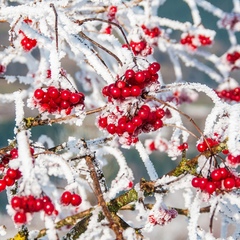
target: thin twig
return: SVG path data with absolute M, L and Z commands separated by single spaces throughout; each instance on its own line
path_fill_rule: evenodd
M 55 15 L 55 31 L 56 45 L 56 50 L 58 53 L 58 16 L 57 12 L 53 3 L 52 4 L 51 2 L 50 7 L 52 7 Z
M 91 42 L 98 47 L 107 52 L 107 53 L 115 58 L 120 66 L 123 66 L 123 64 L 119 58 L 114 53 L 110 51 L 106 48 L 89 37 L 81 31 L 79 34 L 84 38 Z

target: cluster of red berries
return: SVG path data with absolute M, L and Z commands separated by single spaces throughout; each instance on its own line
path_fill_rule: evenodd
M 141 26 L 141 27 L 146 35 L 150 37 L 151 38 L 156 38 L 160 36 L 161 35 L 161 31 L 158 27 L 148 28 L 144 25 Z
M 212 39 L 211 41 L 210 37 L 205 36 L 201 34 L 197 35 L 198 36 L 187 34 L 189 35 L 185 35 L 187 36 L 181 38 L 180 43 L 183 45 L 187 45 L 191 47 L 192 49 L 196 49 L 199 46 L 204 46 L 213 44 L 212 43 Z
M 189 143 L 186 142 L 182 143 L 182 144 L 178 146 L 178 149 L 181 151 L 187 150 L 188 148 L 188 144 Z
M 214 193 L 217 190 L 230 190 L 235 187 L 238 188 L 240 187 L 240 178 L 233 175 L 230 171 L 225 168 L 215 168 L 211 173 L 209 178 L 201 177 L 194 177 L 192 180 L 192 186 L 206 192 L 210 194 Z
M 21 178 L 21 173 L 19 169 L 16 169 L 8 168 L 8 162 L 12 160 L 18 158 L 18 150 L 15 148 L 11 150 L 10 153 L 3 156 L 0 163 L 0 173 L 2 176 L 2 178 L 0 180 L 0 192 L 5 190 L 7 186 L 13 186 L 16 181 Z
M 116 15 L 117 11 L 117 6 L 110 6 L 108 10 L 107 17 L 108 17 L 108 21 L 112 21 L 115 20 Z M 112 25 L 110 24 L 105 28 L 104 33 L 107 34 L 111 34 L 112 32 Z
M 74 107 L 78 105 L 84 105 L 84 94 L 80 92 L 71 92 L 70 90 L 66 89 L 58 89 L 54 86 L 50 86 L 44 92 L 44 90 L 40 88 L 35 90 L 34 95 L 35 105 L 40 107 L 41 111 L 46 111 L 50 113 L 53 113 L 57 111 L 65 110 L 65 112 L 68 116 L 70 114 L 73 108 Z
M 240 163 L 240 155 L 235 156 L 232 154 L 228 154 L 228 156 L 226 158 L 227 163 L 231 165 L 232 166 L 238 166 Z
M 24 50 L 28 52 L 29 51 L 31 51 L 35 46 L 36 48 L 37 42 L 37 40 L 35 39 L 28 38 L 24 33 L 24 32 L 20 30 L 19 33 L 23 35 L 23 37 L 20 43 L 21 43 L 22 46 Z
M 240 87 L 235 87 L 234 89 L 226 90 L 225 89 L 221 91 L 216 91 L 217 95 L 218 95 L 218 97 L 226 101 L 233 101 L 240 102 Z
M 60 200 L 61 204 L 67 206 L 71 204 L 73 206 L 78 206 L 82 203 L 82 199 L 79 195 L 75 193 L 71 193 L 70 191 L 64 191 L 61 196 Z
M 40 198 L 34 198 L 36 197 L 29 195 L 31 196 L 16 196 L 12 197 L 11 201 L 11 205 L 12 207 L 16 212 L 13 218 L 15 223 L 19 224 L 23 224 L 26 223 L 27 219 L 27 213 L 31 213 L 38 212 L 43 210 L 47 215 L 51 215 L 53 214 L 58 215 L 58 211 L 56 210 L 54 205 L 51 200 L 48 196 L 44 196 Z
M 209 150 L 209 146 L 211 148 L 218 145 L 219 143 L 220 142 L 215 139 L 210 138 L 206 138 L 205 140 L 204 138 L 204 141 L 199 143 L 197 146 L 197 150 L 200 152 L 205 152 L 203 151 Z
M 160 69 L 160 64 L 156 62 L 152 62 L 149 66 L 147 70 L 140 70 L 136 72 L 132 69 L 128 69 L 125 73 L 122 80 L 121 79 L 117 80 L 114 84 L 110 84 L 109 86 L 105 86 L 102 91 L 103 95 L 109 97 L 109 101 L 111 98 L 118 99 L 124 99 L 127 97 L 136 97 L 141 95 L 142 93 L 143 88 L 144 88 L 150 84 L 156 82 L 158 79 L 158 75 L 157 73 Z
M 133 41 L 131 40 L 129 44 L 131 49 L 135 56 L 136 55 L 140 55 L 144 57 L 148 55 L 152 54 L 153 51 L 151 45 L 150 47 L 146 40 L 142 39 L 144 40 L 142 40 L 138 42 Z M 123 44 L 122 47 L 130 49 L 128 48 L 130 47 L 126 44 Z
M 125 133 L 135 138 L 136 142 L 138 140 L 137 137 L 141 132 L 147 132 L 154 131 L 162 127 L 163 127 L 163 123 L 162 119 L 165 115 L 165 111 L 161 108 L 157 108 L 155 111 L 151 111 L 150 107 L 147 105 L 142 105 L 137 111 L 135 116 L 130 117 L 126 116 L 121 116 L 118 120 L 116 124 L 114 123 L 109 123 L 108 121 L 108 117 L 99 117 L 98 122 L 100 128 L 105 129 L 111 134 L 117 134 L 121 136 Z
M 235 63 L 240 57 L 240 53 L 237 51 L 233 51 L 235 52 L 229 53 L 226 55 L 226 60 L 231 64 L 235 64 Z

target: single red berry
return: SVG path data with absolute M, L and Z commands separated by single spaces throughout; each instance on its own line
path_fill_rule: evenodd
M 203 152 L 207 150 L 206 144 L 202 143 L 199 143 L 197 146 L 197 148 L 199 152 Z
M 124 97 L 125 98 L 131 96 L 131 89 L 129 87 L 125 87 L 123 88 L 122 89 L 121 93 L 122 97 Z
M 128 188 L 132 188 L 133 186 L 133 182 L 131 180 L 128 184 Z
M 34 97 L 39 100 L 41 100 L 43 98 L 44 92 L 42 89 L 36 89 L 34 93 Z
M 153 125 L 154 129 L 155 130 L 156 130 L 163 127 L 163 123 L 161 119 L 157 119 Z
M 53 211 L 54 213 L 55 208 L 52 202 L 47 202 L 43 204 L 43 208 L 44 212 L 48 215 L 52 215 Z
M 27 202 L 27 208 L 28 212 L 35 212 L 35 198 L 33 196 L 29 196 Z
M 107 126 L 107 117 L 100 117 L 98 121 L 98 123 L 101 128 L 106 128 Z
M 59 94 L 59 92 L 57 88 L 53 87 L 49 87 L 47 93 L 48 91 L 48 96 L 53 99 L 54 99 L 58 98 Z
M 37 198 L 36 200 L 35 198 L 34 207 L 35 211 L 37 212 L 43 210 L 43 208 L 44 204 L 42 199 L 41 198 Z
M 223 179 L 221 174 L 221 170 L 218 168 L 219 169 L 215 169 L 211 172 L 210 176 L 213 181 L 221 181 L 219 180 Z
M 112 89 L 111 87 L 110 94 L 114 99 L 115 99 L 119 98 L 121 95 L 121 90 L 119 88 L 115 87 L 113 87 Z
M 12 197 L 11 201 L 11 205 L 14 210 L 18 210 L 22 208 L 22 197 L 17 196 L 13 196 L 15 197 Z
M 117 84 L 115 84 L 117 88 L 121 89 L 125 87 L 126 85 L 126 83 L 124 81 L 120 80 L 115 83 Z
M 160 69 L 160 64 L 158 62 L 154 62 L 150 64 L 148 68 L 148 70 L 152 75 L 157 73 Z
M 156 109 L 155 113 L 156 117 L 160 119 L 164 117 L 165 116 L 165 112 L 164 109 L 160 108 Z
M 104 97 L 110 96 L 109 95 L 108 86 L 106 86 L 102 89 L 102 93 Z
M 132 86 L 131 89 L 131 96 L 135 96 L 136 97 L 140 95 L 141 95 L 141 90 L 139 86 Z
M 3 178 L 7 186 L 11 186 L 14 185 L 15 181 L 15 180 L 6 175 L 5 174 L 4 178 Z
M 219 168 L 220 173 L 221 175 L 221 179 L 224 179 L 228 177 L 229 175 L 229 171 L 225 168 Z
M 135 78 L 136 82 L 141 83 L 145 81 L 145 75 L 143 71 L 139 71 L 135 73 Z
M 128 133 L 131 134 L 135 131 L 136 127 L 136 125 L 131 122 L 127 122 L 125 128 Z
M 206 186 L 205 187 L 205 191 L 210 194 L 213 194 L 211 193 L 215 192 L 216 188 L 216 185 L 212 182 L 207 182 Z
M 62 90 L 60 94 L 61 99 L 65 100 L 69 100 L 71 93 L 70 91 L 66 89 L 67 90 Z
M 205 190 L 206 185 L 208 181 L 206 178 L 200 178 L 199 183 L 199 187 L 201 190 Z
M 18 174 L 17 175 L 17 170 L 9 168 L 6 173 L 7 176 L 15 180 L 16 179 Z
M 26 214 L 25 212 L 16 212 L 16 214 L 14 216 L 14 222 L 18 224 L 22 224 L 26 223 L 27 219 Z
M 62 100 L 60 104 L 61 109 L 68 109 L 70 106 L 70 102 L 66 100 Z
M 226 189 L 233 189 L 231 188 L 235 187 L 235 181 L 233 177 L 228 177 L 223 180 L 223 184 Z
M 148 119 L 150 112 L 150 108 L 149 111 L 147 109 L 141 108 L 140 108 L 137 114 L 137 116 L 138 116 L 143 120 L 144 120 Z
M 50 202 L 51 202 L 51 200 L 48 196 L 44 196 L 43 195 L 42 200 L 44 204 Z
M 76 104 L 78 104 L 81 98 L 79 94 L 77 93 L 71 93 L 69 100 L 71 103 L 75 105 Z
M 142 120 L 139 116 L 134 116 L 131 121 L 132 121 L 132 123 L 138 127 L 142 125 L 143 121 Z
M 77 194 L 72 194 L 71 204 L 74 206 L 79 206 L 81 203 L 82 202 L 82 198 Z
M 18 150 L 15 148 L 13 148 L 10 152 L 11 158 L 14 158 L 12 159 L 18 158 Z
M 201 178 L 197 177 L 195 177 L 191 180 L 193 181 L 191 182 L 193 187 L 198 188 L 200 186 L 200 182 Z
M 127 71 L 126 69 L 125 76 L 126 80 L 129 80 L 134 78 L 135 76 L 135 71 L 132 69 L 128 69 Z
M 116 132 L 116 126 L 113 124 L 109 124 L 108 126 L 107 124 L 106 130 L 111 134 L 115 134 Z
M 7 186 L 6 183 L 4 179 L 0 179 L 0 192 L 6 189 Z
M 66 191 L 62 193 L 60 200 L 61 204 L 65 205 L 69 205 L 71 203 L 72 197 L 72 193 L 68 191 Z

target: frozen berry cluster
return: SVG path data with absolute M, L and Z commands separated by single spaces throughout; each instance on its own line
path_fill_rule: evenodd
M 23 35 L 23 38 L 22 38 L 20 43 L 23 49 L 27 52 L 31 51 L 32 49 L 36 47 L 37 43 L 37 40 L 35 39 L 28 38 L 22 30 L 20 30 L 19 33 Z
M 0 192 L 5 190 L 7 188 L 5 187 L 13 186 L 17 180 L 21 178 L 21 173 L 19 169 L 17 169 L 9 168 L 8 163 L 13 160 L 17 158 L 18 158 L 18 150 L 15 148 L 13 148 L 10 152 L 9 154 L 5 154 L 2 158 L 0 164 Z M 30 150 L 33 151 L 33 149 Z
M 138 141 L 138 135 L 142 132 L 146 132 L 155 131 L 158 129 L 163 127 L 163 123 L 162 119 L 165 115 L 165 112 L 163 108 L 157 108 L 156 110 L 152 111 L 148 105 L 144 104 L 137 110 L 135 115 L 133 116 L 122 116 L 116 120 L 114 124 L 108 116 L 104 117 L 99 117 L 98 122 L 98 124 L 101 129 L 105 129 L 111 134 L 116 134 L 119 136 L 125 135 L 126 137 L 130 137 L 129 140 L 129 144 L 134 143 Z
M 71 92 L 70 90 L 66 89 L 59 89 L 53 86 L 49 86 L 45 91 L 41 88 L 36 89 L 34 93 L 35 106 L 39 108 L 42 112 L 46 111 L 50 113 L 61 112 L 63 109 L 67 115 L 69 115 L 74 107 L 80 105 L 84 106 L 84 101 L 85 97 L 83 93 L 79 92 Z
M 33 213 L 37 212 L 44 211 L 45 214 L 50 215 L 55 214 L 53 215 L 58 215 L 58 211 L 56 210 L 54 205 L 51 200 L 48 196 L 44 196 L 39 198 L 37 198 L 31 195 L 27 196 L 19 196 L 15 195 L 11 200 L 11 207 L 16 211 L 13 218 L 15 223 L 18 224 L 23 224 L 27 222 L 27 213 Z
M 70 205 L 74 206 L 78 206 L 82 203 L 82 199 L 81 196 L 75 193 L 71 193 L 70 191 L 64 191 L 61 196 L 60 201 L 62 205 L 66 206 Z
M 217 94 L 219 98 L 220 98 L 226 101 L 233 101 L 240 102 L 240 87 L 239 86 L 232 89 L 227 90 L 225 89 L 220 91 L 216 91 Z
M 141 27 L 146 35 L 150 37 L 151 38 L 156 38 L 160 36 L 161 34 L 161 30 L 157 27 L 148 28 L 147 26 L 143 24 Z
M 126 45 L 128 44 L 121 45 L 123 46 L 121 47 L 128 48 L 130 47 L 132 51 L 134 54 L 135 55 L 140 55 L 144 57 L 148 55 L 150 55 L 154 52 L 153 51 L 152 47 L 148 44 L 146 40 L 143 39 L 139 41 L 135 41 L 131 40 L 129 44 L 130 46 Z
M 197 149 L 199 152 L 203 152 L 207 150 L 210 150 L 209 147 L 211 148 L 217 146 L 219 143 L 219 141 L 215 139 L 211 138 L 207 138 L 202 142 L 201 142 L 197 145 Z
M 127 69 L 122 79 L 118 79 L 114 84 L 110 84 L 109 86 L 105 86 L 102 91 L 103 95 L 109 97 L 109 101 L 111 98 L 118 99 L 124 99 L 128 97 L 137 97 L 141 95 L 144 88 L 149 85 L 157 81 L 158 79 L 158 75 L 157 73 L 160 69 L 160 64 L 156 62 L 154 62 L 149 65 L 148 69 L 144 70 L 140 70 L 135 72 L 133 69 Z
M 187 150 L 188 148 L 188 144 L 189 143 L 186 142 L 182 143 L 182 144 L 178 146 L 178 149 L 181 151 Z
M 111 6 L 108 8 L 107 17 L 108 17 L 108 21 L 110 21 L 110 22 L 115 20 L 116 15 L 117 11 L 117 6 Z M 111 34 L 112 32 L 112 26 L 111 24 L 107 24 L 109 25 L 104 29 L 104 33 L 107 34 Z
M 210 177 L 209 178 L 201 177 L 194 177 L 192 180 L 192 185 L 193 187 L 201 190 L 210 194 L 212 194 L 218 190 L 230 190 L 234 188 L 234 187 L 239 188 L 240 186 L 240 178 L 236 176 L 233 175 L 228 169 L 224 168 L 216 168 L 210 173 Z
M 163 126 L 162 118 L 165 116 L 165 112 L 163 108 L 155 106 L 152 110 L 147 104 L 137 104 L 131 112 L 132 113 L 126 113 L 126 111 L 121 110 L 121 106 L 125 104 L 131 105 L 131 97 L 135 100 L 137 98 L 141 99 L 140 97 L 145 90 L 145 88 L 157 82 L 158 78 L 158 74 L 157 73 L 160 69 L 160 63 L 154 62 L 149 65 L 147 69 L 143 70 L 134 71 L 133 69 L 127 69 L 121 78 L 118 76 L 116 83 L 103 87 L 102 92 L 103 96 L 108 97 L 108 102 L 112 105 L 116 102 L 118 106 L 112 108 L 98 117 L 97 123 L 100 129 L 105 130 L 112 135 L 116 134 L 126 140 L 125 143 L 129 145 L 138 141 L 138 135 L 142 132 L 148 132 L 157 130 Z M 124 108 L 126 109 L 126 105 Z
M 196 35 L 186 34 L 188 35 L 182 34 L 185 35 L 181 38 L 180 43 L 183 45 L 187 45 L 193 49 L 195 49 L 200 46 L 204 46 L 211 45 L 212 43 L 212 42 L 211 38 L 201 34 L 194 36 Z

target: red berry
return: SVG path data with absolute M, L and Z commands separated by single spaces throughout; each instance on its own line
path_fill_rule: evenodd
M 133 69 L 128 69 L 127 71 L 126 69 L 125 76 L 126 80 L 129 80 L 134 78 L 135 77 L 135 73 Z
M 15 148 L 13 148 L 10 152 L 11 158 L 14 158 L 12 159 L 18 158 L 18 150 Z
M 54 99 L 58 98 L 59 94 L 59 92 L 57 88 L 53 87 L 49 87 L 47 93 L 48 91 L 48 96 L 53 99 Z
M 229 171 L 225 168 L 219 168 L 220 173 L 221 175 L 221 179 L 224 179 L 228 177 L 229 175 Z
M 72 197 L 72 193 L 68 191 L 66 191 L 62 193 L 60 200 L 61 204 L 65 205 L 69 205 L 71 203 Z
M 206 185 L 208 181 L 206 178 L 200 178 L 199 183 L 199 187 L 201 190 L 205 190 Z
M 134 116 L 132 119 L 132 123 L 138 127 L 141 126 L 143 121 L 142 120 L 139 116 Z
M 0 179 L 0 192 L 6 189 L 6 185 L 7 187 L 5 180 L 4 179 Z
M 39 100 L 41 100 L 43 98 L 44 92 L 42 89 L 36 89 L 34 93 L 34 97 Z
M 198 188 L 200 186 L 200 182 L 201 178 L 197 177 L 195 177 L 191 180 L 193 181 L 191 182 L 193 187 Z
M 104 97 L 110 96 L 109 95 L 108 86 L 106 86 L 102 89 L 102 93 Z
M 160 108 L 156 109 L 155 113 L 156 117 L 161 119 L 162 118 L 165 116 L 165 112 L 164 109 Z
M 136 125 L 131 122 L 127 122 L 125 128 L 128 133 L 131 134 L 135 131 L 136 127 Z
M 78 104 L 81 98 L 79 94 L 77 93 L 71 93 L 69 100 L 72 104 Z
M 124 98 L 127 97 L 131 96 L 131 89 L 129 87 L 126 87 L 122 88 L 121 94 L 123 98 L 124 96 Z
M 48 215 L 52 215 L 53 211 L 54 213 L 55 208 L 52 202 L 46 202 L 45 204 L 44 202 L 43 208 L 44 212 Z
M 22 224 L 26 223 L 27 219 L 26 214 L 25 212 L 17 212 L 14 216 L 14 222 L 18 224 Z
M 72 194 L 71 204 L 74 206 L 79 206 L 81 203 L 82 202 L 82 198 L 77 194 Z
M 11 205 L 14 210 L 18 210 L 22 208 L 22 198 L 18 196 L 13 196 L 15 197 L 12 197 L 11 201 Z
M 141 95 L 141 90 L 139 86 L 132 86 L 131 89 L 131 95 L 136 97 L 140 95 Z
M 235 182 L 234 178 L 230 177 L 227 177 L 229 178 L 226 178 L 223 180 L 223 184 L 226 189 L 233 189 L 231 188 L 235 187 Z
M 115 99 L 119 98 L 121 95 L 121 90 L 119 88 L 115 87 L 113 87 L 112 89 L 111 87 L 110 94 L 114 99 Z
M 214 169 L 211 173 L 210 175 L 212 180 L 215 181 L 220 181 L 222 179 L 221 170 L 219 169 Z
M 115 134 L 116 132 L 116 126 L 113 124 L 109 124 L 106 128 L 109 133 L 111 134 Z
M 150 113 L 150 107 L 149 110 L 145 109 L 141 107 L 138 112 L 137 114 L 141 119 L 146 120 L 148 117 Z
M 145 81 L 145 75 L 143 71 L 138 71 L 140 72 L 136 72 L 135 75 L 135 80 L 139 83 L 141 83 Z
M 197 148 L 199 152 L 203 152 L 207 150 L 207 148 L 205 144 L 203 143 L 199 143 L 197 146 Z
M 69 100 L 71 93 L 69 90 L 65 90 L 61 91 L 60 95 L 61 99 L 65 100 Z
M 18 174 L 17 175 L 17 170 L 9 168 L 6 173 L 7 176 L 15 180 L 16 179 Z
M 66 100 L 62 100 L 60 104 L 61 109 L 68 109 L 70 106 L 70 102 Z
M 205 191 L 210 194 L 213 194 L 211 193 L 215 192 L 216 188 L 216 185 L 212 182 L 207 182 L 206 186 L 205 187 Z
M 98 123 L 101 128 L 106 128 L 107 126 L 107 117 L 100 117 L 98 121 Z
M 6 175 L 4 176 L 4 180 L 7 186 L 11 186 L 14 185 L 15 181 L 15 180 Z
M 115 83 L 117 84 L 115 84 L 117 88 L 121 89 L 125 87 L 126 85 L 126 83 L 124 81 L 120 80 Z
M 37 212 L 43 210 L 43 208 L 44 204 L 42 199 L 38 198 L 39 199 L 35 199 L 34 206 L 35 211 Z
M 155 131 L 156 130 L 163 127 L 163 123 L 161 119 L 157 119 L 154 124 L 153 126 Z
M 157 73 L 160 69 L 160 64 L 157 62 L 153 62 L 153 64 L 152 62 L 148 68 L 148 70 L 152 75 Z

